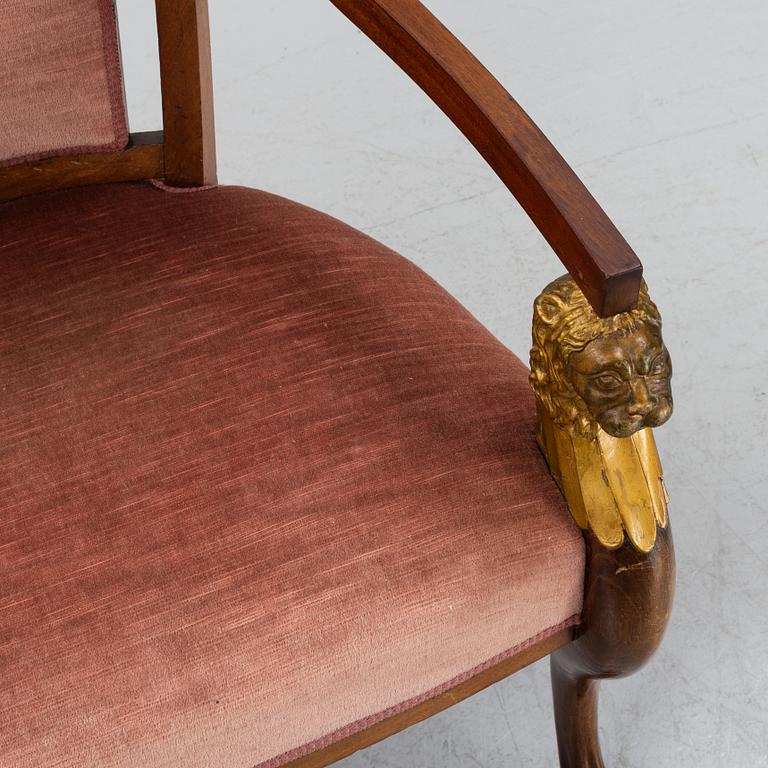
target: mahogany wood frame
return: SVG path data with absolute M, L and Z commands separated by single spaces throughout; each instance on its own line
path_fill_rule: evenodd
M 124 150 L 100 153 L 61 156 L 0 169 L 0 203 L 27 195 L 65 188 L 105 183 L 164 177 L 163 135 L 161 131 L 130 133 L 129 142 Z
M 578 178 L 530 118 L 490 73 L 418 0 L 331 0 L 335 6 L 373 40 L 430 96 L 478 150 L 525 209 L 584 292 L 598 315 L 607 316 L 631 309 L 637 301 L 642 272 L 638 258 Z M 320 768 L 432 715 L 550 653 L 561 766 L 565 768 L 598 768 L 603 765 L 597 737 L 597 679 L 631 673 L 649 657 L 661 638 L 670 611 L 674 579 L 674 557 L 670 533 L 662 531 L 656 548 L 646 556 L 626 545 L 615 551 L 605 550 L 588 535 L 586 589 L 582 625 L 573 633 L 567 629 L 432 699 L 291 763 L 294 768 Z M 162 91 L 164 132 L 133 134 L 123 151 L 61 157 L 0 169 L 0 202 L 43 191 L 96 183 L 161 178 L 170 186 L 193 187 L 216 184 L 214 125 L 207 0 L 156 0 Z
M 131 133 L 127 147 L 120 151 L 63 156 L 0 169 L 0 202 L 31 194 L 84 185 L 158 178 L 170 186 L 195 187 L 216 184 L 216 166 L 211 63 L 207 0 L 156 0 L 156 6 L 163 112 L 163 131 Z

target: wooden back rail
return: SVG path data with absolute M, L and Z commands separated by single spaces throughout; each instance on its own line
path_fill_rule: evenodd
M 0 169 L 0 202 L 31 194 L 59 189 L 93 184 L 163 178 L 168 185 L 186 187 L 203 186 L 216 183 L 216 167 L 211 64 L 207 0 L 156 0 L 156 5 L 163 112 L 163 131 L 132 133 L 126 148 L 120 151 L 61 156 L 7 168 Z
M 398 64 L 450 118 L 486 160 L 525 209 L 601 317 L 632 309 L 637 301 L 642 273 L 641 262 L 580 180 L 521 107 L 469 51 L 417 0 L 330 0 L 342 12 Z M 87 184 L 161 177 L 171 186 L 199 186 L 216 183 L 214 124 L 207 0 L 156 0 L 163 108 L 164 134 L 133 134 L 129 146 L 121 152 L 64 157 L 0 170 L 0 201 L 42 191 Z

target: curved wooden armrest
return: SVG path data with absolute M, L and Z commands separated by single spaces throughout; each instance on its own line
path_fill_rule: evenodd
M 482 155 L 523 207 L 576 281 L 598 315 L 605 317 L 631 309 L 637 303 L 643 267 L 631 248 L 577 176 L 531 119 L 487 69 L 417 0 L 330 0 L 333 4 L 405 71 L 445 113 Z

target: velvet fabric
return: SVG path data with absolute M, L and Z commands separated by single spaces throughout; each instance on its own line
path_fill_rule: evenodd
M 114 3 L 107 0 L 3 0 L 0 10 L 0 167 L 57 155 L 118 149 L 125 146 L 128 138 L 120 69 Z
M 0 680 L 0 764 L 4 768 L 273 767 L 430 696 L 578 619 L 583 591 L 584 546 L 534 442 L 534 404 L 525 366 L 437 284 L 406 259 L 332 218 L 267 193 L 230 187 L 176 195 L 147 184 L 122 184 L 58 192 L 0 204 Z

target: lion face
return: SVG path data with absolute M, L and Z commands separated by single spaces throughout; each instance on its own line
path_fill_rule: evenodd
M 597 316 L 576 284 L 568 275 L 552 282 L 534 302 L 533 345 L 531 351 L 531 383 L 540 404 L 560 427 L 577 436 L 592 438 L 597 436 L 598 426 L 613 437 L 627 437 L 645 427 L 656 427 L 666 422 L 672 413 L 670 381 L 672 372 L 669 355 L 662 341 L 660 316 L 649 296 L 646 284 L 642 283 L 637 308 L 605 319 Z
M 665 423 L 672 414 L 671 377 L 671 361 L 660 335 L 653 327 L 643 324 L 626 335 L 595 338 L 583 350 L 573 352 L 569 355 L 566 366 L 567 374 L 572 387 L 585 404 L 590 414 L 606 433 L 615 437 L 627 437 L 645 427 L 657 427 Z

